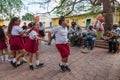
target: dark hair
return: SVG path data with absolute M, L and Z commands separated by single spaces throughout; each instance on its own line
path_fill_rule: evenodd
M 28 34 L 34 29 L 35 23 L 36 22 L 30 22 L 28 25 L 28 27 L 33 28 L 29 30 L 26 34 Z
M 1 41 L 6 39 L 4 31 L 2 28 L 2 26 L 0 26 L 0 41 Z
M 119 26 L 117 24 L 112 24 L 114 25 L 111 27 L 116 28 Z
M 15 18 L 12 18 L 8 26 L 8 34 L 11 34 L 11 32 L 15 22 L 16 21 L 20 18 L 17 17 L 13 17 Z
M 41 22 L 38 23 L 40 24 L 38 25 L 43 26 L 43 23 Z
M 61 16 L 59 20 L 59 24 L 60 26 L 65 19 L 64 16 Z
M 80 27 L 77 27 L 77 30 L 80 30 Z
M 2 25 L 3 28 L 5 25 Z
M 33 22 L 31 22 L 27 25 L 30 27 L 34 27 L 35 25 L 35 23 Z
M 101 14 L 107 13 L 106 12 L 106 11 L 102 11 Z
M 23 30 L 27 29 L 27 26 L 22 26 L 22 28 Z
M 90 31 L 93 27 L 91 24 L 89 27 Z

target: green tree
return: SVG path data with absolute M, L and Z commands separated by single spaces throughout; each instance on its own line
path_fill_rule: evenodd
M 70 15 L 75 13 L 75 12 L 79 14 L 79 13 L 84 11 L 84 12 L 92 14 L 97 13 L 101 11 L 102 11 L 102 10 L 107 12 L 107 16 L 105 18 L 105 29 L 106 31 L 111 29 L 113 24 L 113 14 L 115 6 L 115 4 L 113 4 L 117 1 L 115 0 L 61 0 L 57 1 L 59 0 L 53 0 L 59 3 L 58 4 L 58 5 L 52 9 L 53 10 L 46 12 L 49 13 L 53 12 L 57 15 L 66 15 L 64 16 Z M 42 2 L 43 1 L 39 2 L 41 1 L 37 2 L 33 2 L 32 4 L 41 4 L 39 5 L 44 4 L 48 4 L 52 1 L 50 0 L 45 0 L 45 3 L 44 1 Z M 48 5 L 47 7 L 49 7 Z
M 26 13 L 23 17 L 22 15 L 22 20 L 26 20 L 33 21 L 34 20 L 34 16 L 32 14 L 28 13 Z
M 8 18 L 14 17 L 15 14 L 20 12 L 21 8 L 22 8 L 23 4 L 22 0 L 0 0 L 0 14 L 4 15 L 6 17 L 10 17 Z

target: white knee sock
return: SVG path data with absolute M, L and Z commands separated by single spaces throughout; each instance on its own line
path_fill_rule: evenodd
M 1 58 L 2 64 L 4 61 L 4 56 L 0 56 Z
M 17 61 L 15 58 L 11 61 L 14 63 Z
M 8 55 L 5 55 L 5 61 L 8 61 Z
M 18 61 L 17 63 L 19 66 L 20 62 L 20 61 Z
M 65 65 L 65 63 L 61 61 L 60 64 L 61 65 Z
M 68 63 L 65 63 L 65 66 L 68 66 Z
M 36 65 L 39 65 L 40 61 L 38 59 L 36 62 Z
M 27 62 L 26 58 L 24 56 L 22 59 Z
M 29 63 L 30 66 L 34 64 L 30 63 Z

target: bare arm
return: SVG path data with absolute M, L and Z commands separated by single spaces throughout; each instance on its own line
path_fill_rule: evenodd
M 50 42 L 51 38 L 51 34 L 52 33 L 48 32 L 48 44 Z
M 39 37 L 36 35 L 35 34 L 35 38 L 38 40 L 39 40 L 43 41 L 48 42 L 48 40 L 43 39 Z

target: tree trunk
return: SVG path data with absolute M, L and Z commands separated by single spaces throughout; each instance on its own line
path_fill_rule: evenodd
M 103 2 L 103 11 L 106 11 L 107 13 L 105 17 L 105 32 L 109 30 L 111 30 L 113 23 L 113 12 L 111 6 L 110 0 L 102 0 Z

